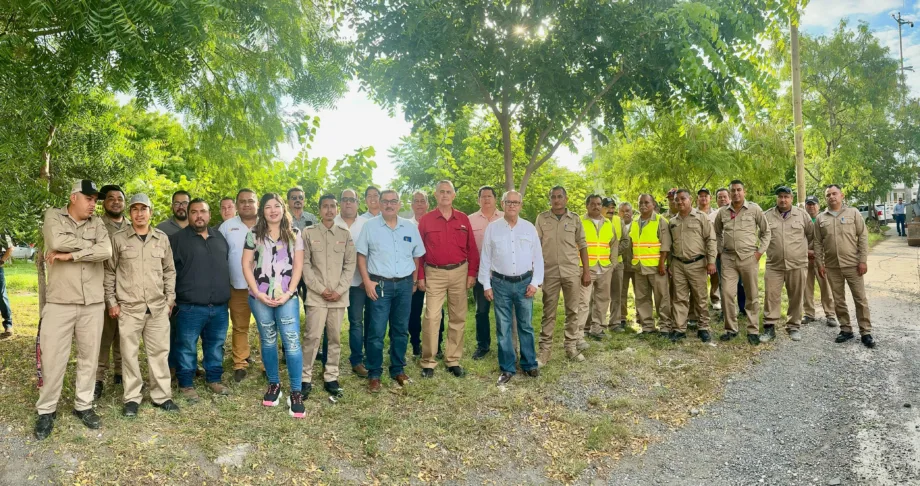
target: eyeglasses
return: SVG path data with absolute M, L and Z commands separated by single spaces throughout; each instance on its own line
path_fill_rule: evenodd
M 295 201 L 300 201 L 304 200 L 304 196 L 300 195 L 302 196 L 293 196 L 289 197 L 290 200 Z
M 172 206 L 181 207 L 187 207 L 189 204 L 189 202 L 174 202 L 173 201 Z
M 399 199 L 395 199 L 391 200 L 387 199 L 383 199 L 379 201 L 385 205 L 396 205 L 400 203 Z
M 504 203 L 502 204 L 512 207 L 520 206 L 522 204 L 521 201 L 512 201 L 506 200 L 502 202 Z

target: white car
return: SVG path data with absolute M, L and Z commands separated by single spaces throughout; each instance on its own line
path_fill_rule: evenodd
M 23 243 L 15 245 L 11 255 L 13 259 L 32 260 L 37 250 L 33 247 Z

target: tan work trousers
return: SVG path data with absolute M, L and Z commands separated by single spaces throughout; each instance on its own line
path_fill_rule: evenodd
M 323 378 L 325 382 L 337 381 L 339 376 L 339 366 L 341 351 L 341 330 L 346 308 L 334 308 L 311 306 L 307 308 L 305 337 L 303 345 L 303 382 L 312 383 L 313 369 L 317 354 L 320 347 L 324 329 L 326 332 L 328 346 Z
M 603 269 L 603 273 L 596 273 L 592 268 L 591 275 L 591 285 L 581 288 L 581 293 L 577 313 L 579 329 L 579 342 L 584 340 L 585 331 L 597 334 L 602 333 L 607 324 L 606 318 L 610 297 L 610 278 L 611 269 L 608 267 Z
M 833 296 L 828 282 L 826 278 L 822 278 L 817 273 L 813 259 L 809 263 L 806 278 L 806 285 L 804 295 L 804 315 L 813 318 L 817 318 L 816 314 L 814 298 L 815 288 L 815 281 L 819 285 L 821 301 L 824 313 L 826 319 L 836 319 L 836 313 Z
M 719 281 L 718 272 L 716 274 L 709 276 L 709 283 L 710 287 L 709 294 L 709 301 L 714 308 L 720 308 L 720 302 Z M 689 307 L 688 320 L 694 322 L 699 321 L 701 315 L 699 311 L 701 309 L 697 304 L 693 295 L 691 294 Z M 706 313 L 708 314 L 708 308 L 704 306 L 702 309 L 706 309 Z
M 790 331 L 799 329 L 803 313 L 803 305 L 805 285 L 806 268 L 787 270 L 773 269 L 767 266 L 765 273 L 764 320 L 764 325 L 776 325 L 781 316 L 781 299 L 782 289 L 785 285 L 788 300 L 786 330 Z
M 119 324 L 118 319 L 111 318 L 108 313 L 108 309 L 104 309 L 103 327 L 96 374 L 96 381 L 104 381 L 106 377 L 109 366 L 109 358 L 111 353 L 113 368 L 113 374 L 122 374 L 122 356 L 119 335 Z
M 688 317 L 691 306 L 695 306 L 695 311 L 699 324 L 699 330 L 709 330 L 709 323 L 710 319 L 707 298 L 707 262 L 705 258 L 690 264 L 686 264 L 676 259 L 672 259 L 670 268 L 674 290 L 674 300 L 672 304 L 673 321 L 674 330 L 686 333 Z
M 618 263 L 616 267 L 608 272 L 610 276 L 610 301 L 609 310 L 610 316 L 605 327 L 610 328 L 619 324 L 625 317 L 625 313 L 621 312 L 625 305 L 625 299 L 623 296 L 624 264 Z
M 446 299 L 448 304 L 448 319 L 447 340 L 444 360 L 447 367 L 458 366 L 463 352 L 465 326 L 468 307 L 467 303 L 468 287 L 467 289 L 468 263 L 464 263 L 458 267 L 450 270 L 439 269 L 429 266 L 425 267 L 425 278 L 426 294 L 422 333 L 422 353 L 421 364 L 422 368 L 435 369 L 442 309 Z
M 655 322 L 652 304 L 654 298 L 655 309 L 658 314 L 659 325 L 658 329 L 662 332 L 669 332 L 673 329 L 671 319 L 672 313 L 669 288 L 669 278 L 665 275 L 659 275 L 656 268 L 654 274 L 644 274 L 640 272 L 634 272 L 634 280 L 635 302 L 637 321 L 642 326 L 642 331 L 648 333 L 655 332 Z
M 231 296 L 228 305 L 232 325 L 231 351 L 233 362 L 233 369 L 235 370 L 248 368 L 248 364 L 247 360 L 250 356 L 249 330 L 252 316 L 248 301 L 249 295 L 248 289 L 231 289 Z
M 147 357 L 151 401 L 159 405 L 172 398 L 170 384 L 171 384 L 168 357 L 170 349 L 170 324 L 166 311 L 157 317 L 147 313 L 141 320 L 122 313 L 118 320 L 121 348 L 124 352 L 123 357 L 124 393 L 123 398 L 125 403 L 131 402 L 140 403 L 142 399 L 142 389 L 143 379 L 139 363 L 139 343 L 142 336 Z
M 734 253 L 723 253 L 721 257 L 722 262 L 723 280 L 722 286 L 723 298 L 722 303 L 726 332 L 738 333 L 737 284 L 739 279 L 741 280 L 746 294 L 745 311 L 748 319 L 747 330 L 748 334 L 759 335 L 759 284 L 758 280 L 759 262 L 752 256 L 740 260 Z
M 624 265 L 620 298 L 620 314 L 619 312 L 620 322 L 625 322 L 628 315 L 628 291 L 630 282 L 632 282 L 633 293 L 635 298 L 635 291 L 636 285 L 635 272 L 630 268 L 628 263 Z
M 74 408 L 79 411 L 90 409 L 93 403 L 96 369 L 98 360 L 103 324 L 104 303 L 84 305 L 78 304 L 58 304 L 49 302 L 45 304 L 42 314 L 42 321 L 39 336 L 42 362 L 41 366 L 44 383 L 40 389 L 36 407 L 38 414 L 48 414 L 56 411 L 71 350 L 71 346 L 75 338 L 77 346 L 77 353 Z
M 543 314 L 541 325 L 539 348 L 539 357 L 544 364 L 550 360 L 553 337 L 557 318 L 558 305 L 560 293 L 563 295 L 565 312 L 564 339 L 564 347 L 567 357 L 573 357 L 579 354 L 576 347 L 579 339 L 578 308 L 581 296 L 582 288 L 580 276 L 562 278 L 558 274 L 545 277 L 542 289 Z
M 846 301 L 845 287 L 848 286 L 855 302 L 857 321 L 861 336 L 871 333 L 871 326 L 868 300 L 865 292 L 863 276 L 858 275 L 857 267 L 837 268 L 827 267 L 826 272 L 827 280 L 831 288 L 835 304 L 836 316 L 839 323 L 841 332 L 852 332 L 851 320 Z

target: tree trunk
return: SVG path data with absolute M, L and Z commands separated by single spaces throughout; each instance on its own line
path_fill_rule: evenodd
M 797 199 L 798 203 L 804 205 L 806 187 L 804 161 L 803 130 L 802 96 L 799 51 L 799 39 L 798 28 L 795 19 L 791 24 L 791 57 L 793 101 L 794 129 L 794 136 L 796 167 Z
M 505 191 L 514 190 L 515 186 L 513 167 L 513 159 L 511 143 L 511 130 L 509 117 L 503 114 L 498 119 L 502 134 L 503 158 L 505 177 Z M 523 198 L 523 190 L 522 195 Z
M 51 155 L 50 151 L 56 131 L 56 125 L 52 124 L 49 128 L 45 146 L 42 153 L 42 162 L 39 173 L 39 179 L 45 182 L 46 186 L 50 190 L 51 177 L 50 162 Z

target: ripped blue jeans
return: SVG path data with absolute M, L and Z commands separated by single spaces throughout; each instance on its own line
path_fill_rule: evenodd
M 303 358 L 300 337 L 300 308 L 299 299 L 295 296 L 283 305 L 278 307 L 270 307 L 250 296 L 249 301 L 250 308 L 256 321 L 260 338 L 262 359 L 269 383 L 280 383 L 279 372 L 278 340 L 279 330 L 284 351 L 289 377 L 291 392 L 301 392 L 302 374 L 302 362 Z

